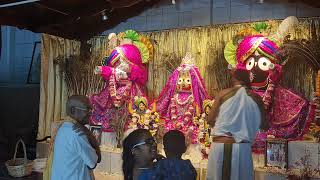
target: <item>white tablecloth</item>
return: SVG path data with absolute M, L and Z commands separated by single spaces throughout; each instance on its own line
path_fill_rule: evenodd
M 320 162 L 320 144 L 312 142 L 304 141 L 291 141 L 288 145 L 288 163 L 290 168 L 297 169 L 301 169 L 306 166 L 308 166 L 312 169 L 320 168 L 319 164 Z M 102 147 L 101 150 L 102 154 L 102 158 L 101 163 L 98 164 L 95 170 L 96 180 L 102 180 L 104 179 L 109 180 L 113 180 L 123 179 L 121 165 L 122 167 L 121 149 L 114 148 L 110 148 Z M 274 180 L 285 179 L 286 176 L 285 173 L 275 173 L 271 171 L 267 170 L 263 168 L 264 164 L 264 155 L 262 154 L 259 155 L 253 154 L 253 158 L 255 169 L 255 180 Z M 205 179 L 206 170 L 207 164 L 207 160 L 200 160 L 199 156 L 202 156 L 196 152 L 197 146 L 192 146 L 194 147 L 188 149 L 187 153 L 183 158 L 190 159 L 197 170 L 199 175 L 203 178 L 200 179 Z M 37 144 L 37 158 L 43 158 L 47 157 L 48 153 L 48 142 L 42 142 Z M 304 167 L 301 163 L 301 159 L 307 158 L 307 163 Z

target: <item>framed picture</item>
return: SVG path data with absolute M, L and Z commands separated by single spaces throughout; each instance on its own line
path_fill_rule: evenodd
M 99 145 L 101 145 L 101 139 L 102 131 L 101 126 L 90 126 L 90 130 L 97 140 Z
M 270 167 L 276 167 L 284 169 L 287 169 L 288 167 L 288 141 L 284 139 L 267 139 L 266 141 L 265 160 L 265 166 Z
M 40 82 L 41 63 L 41 43 L 40 41 L 38 42 L 34 42 L 34 46 L 33 49 L 31 62 L 29 68 L 28 76 L 27 79 L 27 83 L 30 84 L 39 84 Z

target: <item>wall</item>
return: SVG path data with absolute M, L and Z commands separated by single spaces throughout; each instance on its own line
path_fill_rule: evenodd
M 29 85 L 27 86 L 18 86 L 0 87 L 0 97 L 1 95 L 0 109 L 0 162 L 7 159 L 12 157 L 13 155 L 16 141 L 20 138 L 22 138 L 26 144 L 27 148 L 28 158 L 34 158 L 35 154 L 35 141 L 37 134 L 38 125 L 39 103 L 39 97 L 40 91 L 39 86 Z
M 35 157 L 35 139 L 37 134 L 38 124 L 39 101 L 40 91 L 39 84 L 35 85 L 30 85 L 26 84 L 33 50 L 34 42 L 40 40 L 41 35 L 25 30 L 20 30 L 14 27 L 3 26 L 1 27 L 2 43 L 0 65 L 0 146 L 0 178 L 4 174 L 1 170 L 3 169 L 3 161 L 12 158 L 16 141 L 20 138 L 22 138 L 26 144 L 28 157 L 32 159 Z
M 264 0 L 264 3 L 260 4 L 255 0 L 177 0 L 175 5 L 171 4 L 171 0 L 163 0 L 152 8 L 145 11 L 138 16 L 129 19 L 110 30 L 106 31 L 102 34 L 106 35 L 110 32 L 117 32 L 129 29 L 134 29 L 138 31 L 150 31 L 174 28 L 180 28 L 196 26 L 203 26 L 213 24 L 220 24 L 244 22 L 271 19 L 282 19 L 288 16 L 293 15 L 299 17 L 305 17 L 320 16 L 320 8 L 314 8 L 301 3 L 290 3 L 285 0 Z M 32 55 L 33 45 L 35 41 L 40 41 L 42 35 L 25 30 L 20 30 L 14 27 L 2 26 L 2 49 L 0 63 L 0 84 L 24 84 L 27 80 L 27 75 Z
M 301 3 L 290 3 L 286 0 L 264 0 L 264 3 L 260 4 L 255 0 L 177 0 L 175 5 L 171 4 L 171 0 L 163 0 L 152 8 L 147 10 L 138 16 L 129 19 L 125 22 L 123 22 L 114 28 L 106 31 L 102 34 L 106 35 L 111 32 L 119 32 L 130 28 L 139 31 L 149 31 L 166 29 L 208 25 L 215 24 L 221 24 L 245 22 L 272 19 L 282 19 L 288 16 L 307 17 L 320 16 L 320 8 L 314 8 Z
M 0 63 L 0 85 L 12 85 L 10 84 L 18 85 L 16 84 L 22 85 L 26 84 L 29 69 L 33 50 L 34 42 L 40 41 L 41 36 L 40 34 L 25 30 L 19 30 L 18 28 L 6 26 L 1 26 L 2 40 L 2 45 Z

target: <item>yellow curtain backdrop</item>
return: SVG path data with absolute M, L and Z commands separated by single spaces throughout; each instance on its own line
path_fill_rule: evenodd
M 209 94 L 213 97 L 217 91 L 228 86 L 230 82 L 230 78 L 227 72 L 227 64 L 223 55 L 224 46 L 229 41 L 241 30 L 252 25 L 252 23 L 242 23 L 238 24 L 216 25 L 211 26 L 179 29 L 175 29 L 142 33 L 151 39 L 154 43 L 155 54 L 154 59 L 148 63 L 149 79 L 147 85 L 147 94 L 150 99 L 157 97 L 164 86 L 172 70 L 172 65 L 177 67 L 178 63 L 187 52 L 191 52 L 195 58 L 195 63 L 198 67 L 203 77 Z M 293 89 L 309 97 L 314 90 L 314 77 L 315 73 L 306 62 L 288 62 L 286 66 L 283 68 L 282 85 Z M 299 38 L 310 39 L 311 35 L 311 29 L 315 28 L 316 36 L 319 40 L 320 34 L 320 18 L 309 18 L 305 19 L 299 19 L 299 25 L 291 35 L 294 38 Z M 107 55 L 106 52 L 110 52 L 107 45 L 108 40 L 106 36 L 91 38 L 90 42 L 93 46 L 94 52 L 103 55 Z M 282 20 L 276 20 L 269 23 L 272 25 L 271 31 L 275 32 Z
M 40 94 L 40 105 L 39 116 L 38 135 L 38 139 L 41 139 L 47 136 L 51 136 L 51 123 L 54 121 L 60 121 L 61 117 L 65 112 L 65 102 L 67 94 L 65 93 L 67 92 L 65 82 L 62 74 L 58 66 L 53 63 L 55 58 L 59 56 L 69 56 L 73 54 L 79 54 L 80 50 L 80 43 L 76 41 L 69 40 L 45 34 L 43 34 L 41 43 L 42 47 L 41 54 L 41 71 Z

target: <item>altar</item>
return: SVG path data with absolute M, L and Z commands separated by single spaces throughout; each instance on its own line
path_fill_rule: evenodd
M 306 170 L 306 168 L 313 169 L 313 176 L 312 180 L 320 180 L 320 174 L 314 172 L 320 169 L 319 163 L 320 155 L 319 156 L 320 144 L 312 142 L 305 141 L 292 141 L 288 143 L 288 166 L 289 166 L 288 170 L 273 168 L 266 168 L 264 164 L 265 160 L 264 154 L 257 154 L 253 153 L 254 168 L 255 180 L 286 180 L 288 175 L 295 175 L 299 176 L 301 172 Z M 106 148 L 102 150 L 103 157 L 101 162 L 95 170 L 95 175 L 97 180 L 102 179 L 100 180 L 108 179 L 121 180 L 123 179 L 121 167 L 122 160 L 121 157 L 121 149 L 116 149 Z M 186 153 L 183 157 L 185 159 L 190 159 L 193 165 L 196 169 L 198 175 L 197 180 L 205 180 L 207 169 L 207 159 L 201 159 L 201 155 L 194 150 L 198 147 L 188 147 L 187 155 Z M 306 160 L 302 162 L 301 159 Z
M 273 168 L 265 167 L 265 161 L 264 154 L 257 154 L 253 153 L 253 157 L 255 180 L 285 180 L 288 175 L 295 175 L 299 176 L 304 171 L 310 171 L 311 178 L 315 180 L 317 179 L 320 180 L 320 173 L 316 171 L 320 169 L 320 156 L 319 152 L 320 148 L 320 144 L 319 143 L 304 141 L 292 141 L 288 143 L 288 160 L 289 166 L 288 170 L 284 169 Z M 102 159 L 94 171 L 95 176 L 97 180 L 123 180 L 122 167 L 122 158 L 121 156 L 122 150 L 118 148 L 109 147 L 101 147 Z M 205 180 L 207 169 L 207 159 L 201 159 L 201 154 L 196 152 L 197 147 L 191 146 L 184 155 L 182 159 L 190 159 L 193 165 L 196 169 L 198 175 L 197 180 Z M 46 142 L 41 142 L 37 144 L 37 158 L 45 158 L 48 154 L 48 148 L 49 144 Z
M 207 51 L 195 51 L 195 47 L 183 49 L 176 54 L 174 49 L 185 44 L 178 44 L 164 54 L 159 55 L 163 46 L 162 39 L 158 39 L 160 46 L 152 39 L 144 33 L 139 33 L 131 29 L 117 34 L 113 33 L 109 34 L 105 49 L 98 47 L 93 51 L 102 52 L 104 58 L 91 57 L 92 64 L 84 69 L 83 74 L 96 74 L 91 78 L 101 80 L 101 87 L 83 93 L 89 98 L 91 107 L 90 114 L 89 129 L 96 138 L 102 152 L 102 160 L 94 171 L 97 179 L 122 179 L 122 149 L 114 147 L 121 147 L 124 138 L 131 132 L 137 129 L 147 129 L 159 145 L 158 152 L 164 155 L 161 141 L 165 133 L 171 130 L 178 130 L 184 133 L 186 143 L 189 147 L 182 158 L 190 160 L 197 171 L 199 180 L 205 179 L 207 172 L 207 158 L 211 142 L 211 134 L 216 135 L 208 116 L 217 96 L 217 91 L 230 87 L 230 76 L 235 77 L 234 72 L 242 71 L 247 75 L 249 80 L 233 86 L 244 87 L 249 87 L 246 95 L 253 94 L 260 96 L 262 101 L 258 108 L 251 111 L 251 115 L 263 109 L 267 115 L 260 119 L 258 114 L 249 124 L 252 128 L 244 127 L 240 130 L 253 129 L 251 134 L 236 142 L 246 141 L 253 143 L 253 152 L 262 152 L 266 148 L 265 141 L 269 138 L 291 140 L 285 146 L 286 151 L 272 155 L 270 159 L 281 159 L 285 156 L 287 164 L 281 169 L 267 163 L 268 151 L 261 154 L 252 154 L 253 159 L 255 179 L 285 179 L 289 176 L 305 176 L 319 178 L 320 150 L 318 143 L 307 141 L 292 141 L 303 139 L 305 134 L 310 132 L 313 137 L 319 136 L 320 127 L 317 122 L 320 118 L 320 67 L 304 67 L 312 73 L 307 89 L 298 88 L 298 93 L 286 85 L 281 77 L 285 77 L 289 72 L 286 68 L 286 63 L 296 60 L 292 56 L 286 57 L 281 50 L 285 47 L 287 53 L 298 54 L 305 50 L 303 46 L 294 40 L 286 39 L 290 28 L 294 27 L 298 20 L 294 17 L 290 17 L 279 23 L 261 22 L 247 26 L 242 30 L 234 33 L 236 37 L 224 39 L 218 48 L 206 41 L 211 48 L 203 48 Z M 67 69 L 64 73 L 69 76 L 68 96 L 78 92 L 77 86 L 70 86 L 73 82 L 70 71 L 74 69 Z M 238 105 L 228 109 L 229 105 L 224 105 L 226 114 L 233 116 L 232 109 L 240 109 Z M 46 144 L 39 145 L 39 155 L 46 157 Z M 236 134 L 241 130 L 229 131 L 217 135 L 231 135 L 236 139 Z M 223 53 L 213 58 L 206 55 L 215 51 Z M 312 63 L 314 59 L 301 58 L 306 60 L 305 64 Z M 317 126 L 315 131 L 309 128 L 311 123 Z M 68 59 L 64 59 L 60 65 L 63 68 Z M 224 58 L 227 62 L 221 63 L 215 60 Z M 202 34 L 195 39 L 201 39 L 207 35 Z M 301 78 L 297 72 L 293 78 Z M 318 76 L 315 83 L 314 76 L 317 72 Z M 53 120 L 59 122 L 60 115 Z M 299 48 L 289 49 L 294 45 Z M 247 122 L 248 117 L 241 119 Z M 270 127 L 264 126 L 262 125 L 268 123 Z M 229 117 L 222 120 L 231 120 Z M 207 59 L 215 59 L 211 62 Z

